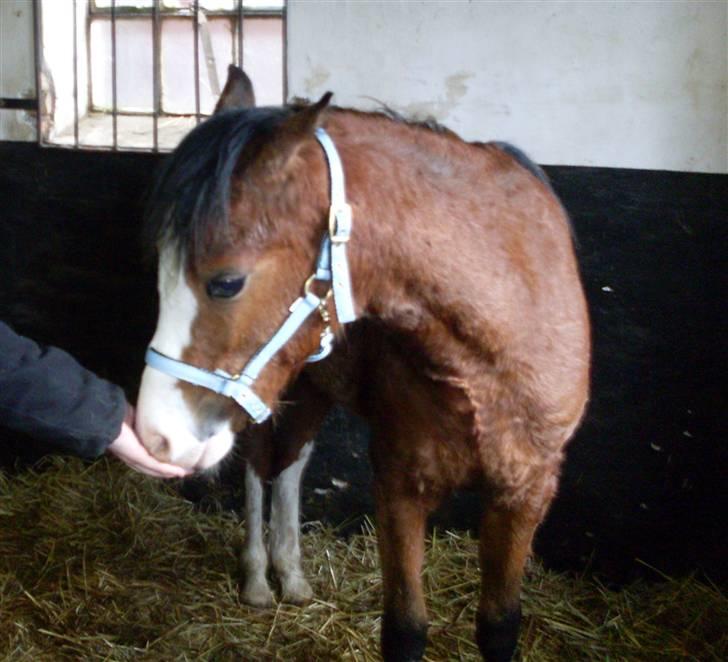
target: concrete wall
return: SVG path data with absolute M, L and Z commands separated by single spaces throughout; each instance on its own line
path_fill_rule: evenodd
M 721 1 L 631 2 L 471 2 L 289 0 L 288 45 L 289 94 L 314 98 L 331 89 L 338 105 L 375 107 L 374 98 L 410 116 L 432 116 L 470 139 L 502 139 L 516 142 L 540 163 L 719 172 L 728 172 L 727 23 L 728 3 Z

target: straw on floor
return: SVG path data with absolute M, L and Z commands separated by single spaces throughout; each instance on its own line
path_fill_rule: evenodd
M 172 486 L 140 476 L 112 461 L 101 460 L 88 466 L 77 460 L 56 457 L 38 469 L 13 475 L 0 474 L 0 660 L 378 660 L 379 613 L 381 584 L 373 526 L 366 523 L 364 533 L 345 539 L 320 524 L 306 525 L 303 543 L 306 570 L 317 596 L 304 608 L 281 604 L 269 610 L 256 610 L 239 602 L 237 557 L 245 526 L 233 513 L 202 513 L 179 496 Z M 522 660 L 728 660 L 728 600 L 716 587 L 689 578 L 637 584 L 615 592 L 594 578 L 554 574 L 532 562 L 524 591 L 524 621 L 520 644 Z M 477 544 L 469 535 L 436 531 L 428 542 L 425 582 L 431 619 L 427 660 L 479 660 L 472 630 L 478 589 Z

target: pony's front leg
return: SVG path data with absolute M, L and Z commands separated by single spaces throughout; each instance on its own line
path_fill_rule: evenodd
M 533 536 L 554 495 L 557 481 L 555 474 L 548 470 L 537 482 L 527 496 L 511 498 L 501 495 L 495 501 L 489 498 L 481 520 L 480 539 L 481 595 L 476 621 L 476 640 L 482 656 L 486 662 L 509 662 L 513 657 L 517 643 L 521 617 L 520 598 L 521 585 L 526 561 L 530 554 Z
M 271 560 L 281 584 L 281 597 L 283 601 L 298 604 L 305 603 L 312 598 L 312 590 L 303 573 L 301 566 L 301 556 L 299 539 L 300 523 L 300 492 L 301 478 L 313 447 L 313 442 L 309 442 L 302 447 L 299 457 L 275 478 L 272 488 L 270 522 L 270 546 Z
M 263 535 L 263 517 L 264 485 L 262 480 L 248 461 L 246 465 L 245 476 L 246 538 L 240 561 L 243 574 L 243 585 L 241 593 L 241 598 L 244 602 L 257 607 L 266 607 L 273 604 L 273 595 L 266 579 L 268 557 Z
M 385 662 L 408 662 L 421 660 L 426 646 L 427 616 L 422 587 L 421 574 L 424 551 L 424 541 L 426 518 L 429 511 L 420 495 L 407 493 L 402 487 L 400 478 L 377 475 L 375 479 L 375 489 L 377 524 L 377 534 L 383 577 L 384 609 L 381 634 L 382 655 Z
M 331 405 L 331 401 L 313 385 L 306 375 L 302 373 L 283 398 L 287 403 L 276 423 L 271 443 L 272 457 L 272 473 L 276 475 L 272 487 L 270 525 L 270 550 L 271 560 L 281 584 L 281 597 L 284 602 L 303 603 L 311 599 L 312 591 L 301 570 L 301 556 L 299 540 L 300 526 L 300 486 L 303 473 L 313 448 L 313 439 Z

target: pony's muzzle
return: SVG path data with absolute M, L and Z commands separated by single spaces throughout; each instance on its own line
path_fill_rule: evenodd
M 156 432 L 146 433 L 142 438 L 147 451 L 159 461 L 170 463 L 195 471 L 203 471 L 215 465 L 231 450 L 234 440 L 234 432 L 227 426 L 204 438 L 199 439 L 193 434 L 178 432 L 167 436 L 162 433 Z

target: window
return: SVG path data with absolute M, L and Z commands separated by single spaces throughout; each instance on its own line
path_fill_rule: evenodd
M 172 149 L 193 126 L 211 113 L 226 78 L 228 63 L 241 64 L 253 81 L 259 105 L 281 104 L 285 96 L 284 59 L 284 0 L 41 0 L 39 16 L 40 53 L 40 132 L 42 144 L 73 147 L 155 151 Z

